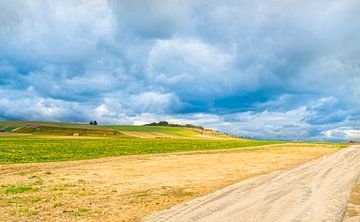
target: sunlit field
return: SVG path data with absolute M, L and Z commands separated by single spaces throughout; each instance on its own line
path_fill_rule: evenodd
M 274 142 L 216 141 L 155 139 L 151 140 L 108 140 L 84 139 L 80 140 L 48 139 L 13 139 L 1 139 L 1 154 L 2 162 L 22 162 L 51 161 L 69 159 L 91 158 L 102 155 L 125 155 L 133 153 L 141 153 L 193 150 L 207 150 L 220 148 L 243 147 L 238 149 L 226 149 L 209 151 L 181 152 L 168 154 L 136 155 L 78 161 L 69 161 L 45 163 L 19 164 L 9 164 L 1 165 L 0 182 L 0 221 L 138 221 L 152 213 L 191 199 L 210 193 L 227 186 L 254 176 L 270 173 L 274 171 L 285 170 L 306 162 L 337 151 L 342 148 L 343 144 L 288 143 L 266 146 L 244 147 L 250 145 L 257 145 Z M 11 155 L 4 158 L 4 146 Z M 136 146 L 139 151 L 134 151 Z M 66 157 L 61 158 L 61 154 Z
M 132 155 L 177 152 L 200 150 L 210 150 L 221 149 L 238 148 L 251 149 L 249 147 L 282 143 L 278 141 L 266 141 L 244 140 L 201 140 L 179 139 L 168 139 L 164 138 L 152 139 L 126 138 L 116 139 L 85 139 L 55 138 L 10 137 L 0 137 L 0 163 L 17 163 L 40 162 L 75 160 L 90 159 L 102 157 Z

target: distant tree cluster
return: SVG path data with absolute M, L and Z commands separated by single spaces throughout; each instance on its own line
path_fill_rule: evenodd
M 92 122 L 91 120 L 89 124 L 92 125 L 98 125 L 97 121 L 96 120 L 92 120 Z
M 185 124 L 183 125 L 179 124 L 175 124 L 169 123 L 166 121 L 159 121 L 158 123 L 154 122 L 149 124 L 145 124 L 144 126 L 161 126 L 178 127 L 183 127 L 192 128 L 205 129 L 201 126 L 198 126 L 190 124 Z
M 206 129 L 202 126 L 200 126 L 189 124 L 183 124 L 185 125 L 177 124 L 173 124 L 166 121 L 158 121 L 160 122 L 155 122 L 148 124 L 143 125 L 146 126 L 164 126 L 175 127 L 179 127 L 194 128 L 202 130 L 202 135 L 203 133 L 208 134 L 217 134 L 224 135 L 235 138 L 250 139 L 255 139 L 250 137 L 240 136 L 224 132 L 222 132 L 215 130 L 215 131 L 211 129 Z
M 174 124 L 170 124 L 166 121 L 159 121 L 158 123 L 154 122 L 149 124 L 145 124 L 144 126 L 167 126 L 176 125 Z

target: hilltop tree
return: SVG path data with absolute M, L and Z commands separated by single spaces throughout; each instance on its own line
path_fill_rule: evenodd
M 98 124 L 96 120 L 92 120 L 92 122 L 91 120 L 89 124 L 92 125 L 97 125 Z
M 160 126 L 167 126 L 170 124 L 166 121 L 161 121 L 157 124 Z

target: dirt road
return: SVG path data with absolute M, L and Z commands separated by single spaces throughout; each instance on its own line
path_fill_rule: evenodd
M 353 146 L 332 154 L 328 155 L 316 160 L 308 162 L 288 171 L 271 173 L 271 174 L 255 177 L 230 186 L 211 194 L 193 200 L 181 205 L 176 206 L 164 211 L 159 212 L 149 217 L 146 221 L 235 221 L 308 221 L 341 221 L 353 186 L 357 180 L 360 173 L 360 146 Z

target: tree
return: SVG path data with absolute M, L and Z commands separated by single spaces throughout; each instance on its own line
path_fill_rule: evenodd
M 169 125 L 167 121 L 161 121 L 157 124 L 160 126 L 165 126 Z
M 91 120 L 89 124 L 92 125 L 97 125 L 98 124 L 96 120 L 92 120 L 92 122 Z

